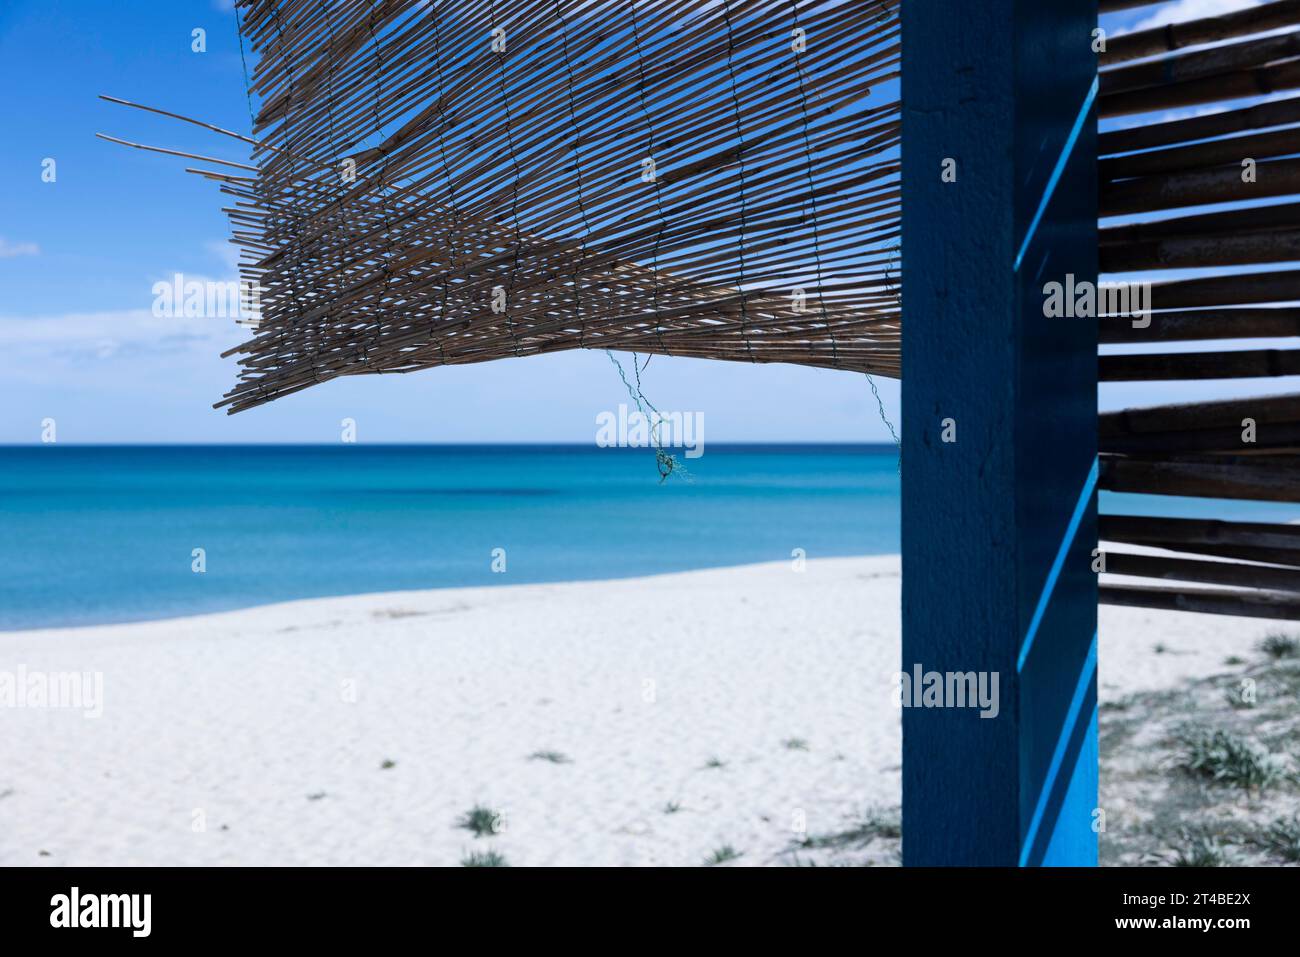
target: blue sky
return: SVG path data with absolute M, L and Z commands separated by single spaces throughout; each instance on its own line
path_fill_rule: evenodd
M 155 319 L 150 313 L 153 283 L 180 271 L 190 278 L 229 279 L 233 254 L 215 187 L 182 171 L 186 161 L 131 150 L 95 139 L 97 130 L 144 143 L 244 160 L 239 145 L 194 127 L 102 102 L 100 92 L 170 109 L 243 132 L 250 127 L 234 15 L 223 0 L 6 0 L 0 8 L 0 75 L 9 94 L 0 103 L 6 145 L 0 152 L 0 427 L 0 443 L 37 443 L 43 418 L 55 418 L 60 442 L 333 442 L 343 417 L 356 419 L 361 441 L 432 442 L 499 441 L 593 441 L 595 415 L 627 400 L 616 372 L 602 353 L 577 352 L 388 376 L 346 377 L 232 418 L 210 408 L 233 381 L 236 365 L 218 354 L 242 337 L 228 320 Z M 888 435 L 863 376 L 817 370 L 659 357 L 651 361 L 645 376 L 646 394 L 662 409 L 704 412 L 708 441 L 887 441 Z M 1185 387 L 1107 386 L 1102 399 L 1106 406 L 1190 398 Z M 1248 5 L 1247 0 L 1184 0 L 1174 6 L 1190 16 Z M 1247 394 L 1267 389 L 1249 383 L 1198 385 L 1194 394 Z M 891 418 L 899 420 L 897 383 L 881 379 L 880 390 Z M 1146 19 L 1143 10 L 1106 20 L 1111 29 Z M 191 52 L 191 30 L 206 29 L 207 53 Z M 57 161 L 57 181 L 41 182 L 42 160 Z

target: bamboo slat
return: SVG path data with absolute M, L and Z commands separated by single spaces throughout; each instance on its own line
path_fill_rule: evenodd
M 1214 401 L 1174 404 L 1102 413 L 1099 417 L 1099 434 L 1103 436 L 1178 431 L 1193 431 L 1206 428 L 1242 427 L 1242 420 L 1248 417 L 1257 421 L 1273 423 L 1300 422 L 1300 393 L 1286 394 Z
M 1268 95 L 1278 91 L 1300 88 L 1300 60 L 1292 59 L 1279 63 L 1256 67 L 1183 82 L 1118 93 L 1098 98 L 1098 109 L 1100 117 L 1109 118 L 1207 104 L 1232 99 Z
M 1293 25 L 1300 20 L 1300 0 L 1275 0 L 1267 3 L 1226 14 L 1163 26 L 1109 38 L 1106 49 L 1098 58 L 1102 66 L 1112 66 L 1118 63 L 1166 53 L 1192 46 L 1225 40 Z
M 1194 278 L 1153 284 L 1151 289 L 1152 309 L 1165 310 L 1271 303 L 1286 303 L 1300 300 L 1300 270 L 1286 270 Z
M 1300 567 L 1300 527 L 1288 525 L 1158 517 L 1101 515 L 1099 519 L 1099 540 L 1104 542 L 1151 547 L 1192 555 L 1270 564 L 1295 568 Z
M 1300 375 L 1300 350 L 1281 350 L 1268 349 L 1178 353 L 1147 353 L 1127 355 L 1104 355 L 1099 357 L 1099 381 L 1158 381 L 1253 378 Z
M 1100 192 L 1100 209 L 1102 217 L 1149 212 L 1172 208 L 1236 201 L 1248 201 L 1300 192 L 1300 159 L 1275 159 L 1257 162 L 1254 182 L 1243 179 L 1244 168 L 1241 163 L 1103 183 Z
M 1300 123 L 1300 95 L 1261 103 L 1254 106 L 1172 121 L 1145 123 L 1129 128 L 1105 132 L 1098 137 L 1099 156 L 1107 156 L 1238 133 Z
M 1154 382 L 1211 378 L 1262 378 L 1274 376 L 1300 376 L 1300 350 L 1276 348 L 1253 348 L 1223 352 L 1146 352 L 1134 355 L 1105 355 L 1099 357 L 1099 376 L 1101 382 Z
M 1300 592 L 1300 569 L 1157 555 L 1142 555 L 1115 551 L 1104 548 L 1106 573 L 1123 576 L 1264 589 L 1289 592 Z
M 1300 228 L 1300 203 L 1289 202 L 1212 213 L 1173 217 L 1109 227 L 1099 230 L 1099 241 L 1102 247 L 1165 240 L 1221 235 L 1251 235 L 1260 233 L 1293 231 Z
M 1101 454 L 1099 487 L 1112 491 L 1144 494 L 1291 502 L 1300 502 L 1300 483 L 1297 479 L 1296 458 L 1285 455 L 1262 454 L 1253 456 L 1213 456 L 1203 455 L 1129 456 Z
M 1287 558 L 1279 563 L 1300 566 L 1300 526 L 1270 523 L 1231 521 L 1197 518 L 1182 518 L 1117 515 L 1101 515 L 1099 519 L 1098 533 L 1101 540 L 1144 545 L 1204 554 L 1217 554 L 1216 548 L 1226 547 L 1267 549 Z
M 1300 596 L 1288 593 L 1239 589 L 1182 589 L 1178 588 L 1118 585 L 1102 585 L 1099 589 L 1099 603 L 1135 607 L 1286 620 L 1300 620 Z
M 1284 452 L 1293 454 L 1300 449 L 1300 423 L 1268 423 L 1257 427 L 1253 441 L 1247 442 L 1242 436 L 1249 434 L 1243 427 L 1108 436 L 1099 440 L 1099 451 L 1135 455 L 1178 454 L 1202 454 L 1247 455 Z
M 1250 265 L 1300 261 L 1300 229 L 1294 230 L 1239 235 L 1192 237 L 1134 243 L 1127 245 L 1106 245 L 1101 247 L 1099 263 L 1102 271 L 1108 273 L 1235 265 Z
M 1131 317 L 1103 317 L 1099 323 L 1099 342 L 1103 344 L 1229 339 L 1300 337 L 1300 308 L 1261 308 L 1217 309 L 1154 313 L 1149 316 L 1150 325 L 1136 328 Z
M 1248 157 L 1256 160 L 1292 155 L 1300 152 L 1300 128 L 1290 128 L 1262 133 L 1257 132 L 1200 143 L 1138 153 L 1104 159 L 1099 162 L 1099 175 L 1103 181 L 1198 169 L 1209 166 L 1231 165 L 1240 171 L 1242 160 Z
M 1297 56 L 1300 52 L 1300 37 L 1292 32 L 1279 35 L 1254 38 L 1175 56 L 1107 70 L 1101 74 L 1099 92 L 1103 99 L 1120 94 L 1169 86 L 1173 84 L 1208 78 L 1241 71 Z

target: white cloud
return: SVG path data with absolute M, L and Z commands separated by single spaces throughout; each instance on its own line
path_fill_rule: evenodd
M 12 243 L 0 236 L 0 259 L 39 255 L 40 250 L 38 244 L 31 242 L 24 242 Z
M 217 314 L 201 317 L 177 315 L 154 315 L 155 285 L 153 280 L 141 286 L 139 308 L 47 314 L 0 315 L 0 355 L 9 367 L 30 368 L 49 363 L 81 365 L 88 361 L 135 356 L 176 356 L 181 353 L 212 356 L 251 336 L 251 330 L 236 325 L 233 316 Z M 174 284 L 178 274 L 187 288 L 190 283 L 198 283 L 202 288 L 219 287 L 214 302 L 226 305 L 224 290 L 237 281 L 235 265 L 239 252 L 229 243 L 211 242 L 204 245 L 226 266 L 224 278 L 216 279 L 203 275 L 176 271 L 156 276 L 158 281 Z M 0 238 L 0 251 L 9 248 Z
M 1236 12 L 1250 7 L 1259 6 L 1262 0 L 1176 0 L 1176 2 L 1163 4 L 1158 10 L 1135 24 L 1130 30 L 1139 31 L 1164 26 L 1171 23 L 1177 23 Z
M 0 316 L 0 346 L 10 363 L 23 364 L 53 360 L 70 361 L 105 359 L 121 355 L 174 354 L 181 352 L 217 352 L 247 336 L 247 330 L 237 329 L 229 319 L 155 317 L 150 308 L 143 309 L 74 313 L 39 316 Z
M 0 315 L 0 367 L 12 372 L 58 365 L 81 367 L 96 360 L 166 356 L 174 358 L 183 354 L 213 358 L 226 349 L 251 337 L 252 330 L 236 324 L 233 314 L 221 314 L 238 303 L 238 249 L 228 242 L 208 241 L 203 247 L 222 263 L 221 278 L 178 270 L 159 274 L 140 286 L 139 308 L 40 314 Z M 156 281 L 175 286 L 178 275 L 182 283 L 178 296 L 184 306 L 191 283 L 203 288 L 205 301 L 211 287 L 217 313 L 200 317 L 177 315 L 154 315 Z M 35 244 L 8 244 L 0 237 L 0 256 L 37 253 Z M 49 306 L 57 310 L 57 290 L 51 290 Z M 162 311 L 175 302 L 171 293 L 166 293 Z

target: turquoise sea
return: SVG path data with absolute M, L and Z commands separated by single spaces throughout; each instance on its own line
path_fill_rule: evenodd
M 7 447 L 0 455 L 0 630 L 127 621 L 192 614 L 308 597 L 392 590 L 611 578 L 788 559 L 796 548 L 811 558 L 899 551 L 899 479 L 893 446 L 711 445 L 702 458 L 684 461 L 690 477 L 659 482 L 653 451 L 582 446 L 340 446 Z M 1223 514 L 1223 503 L 1111 495 L 1101 499 L 1104 511 L 1184 515 Z M 1243 503 L 1229 506 L 1238 518 L 1286 522 L 1300 517 L 1292 506 Z M 493 550 L 505 549 L 506 573 L 492 572 Z M 190 570 L 195 548 L 205 551 L 206 573 Z
M 706 446 L 703 457 L 684 461 L 689 477 L 660 483 L 653 450 L 555 446 L 339 446 L 8 447 L 0 453 L 0 630 L 109 622 L 184 615 L 308 597 L 392 590 L 622 577 L 784 559 L 799 547 L 810 557 L 895 552 L 899 546 L 897 453 L 885 446 Z M 206 573 L 191 572 L 194 548 L 205 549 Z M 506 573 L 492 572 L 492 552 L 505 548 Z

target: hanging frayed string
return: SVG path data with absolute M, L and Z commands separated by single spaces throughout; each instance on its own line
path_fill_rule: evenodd
M 650 435 L 655 448 L 657 469 L 660 476 L 660 484 L 664 483 L 670 476 L 675 475 L 689 481 L 689 474 L 683 464 L 673 455 L 665 451 L 660 438 L 660 428 L 662 417 L 657 408 L 644 396 L 640 379 L 641 370 L 636 352 L 632 354 L 632 363 L 635 374 L 635 387 L 627 378 L 623 367 L 612 351 L 605 349 L 606 354 L 616 368 L 625 387 L 640 413 L 651 423 Z
M 251 98 L 251 82 L 246 60 L 242 27 L 238 4 L 236 4 L 235 9 L 236 29 L 244 78 L 244 84 L 250 121 L 250 136 L 255 135 L 256 127 L 256 121 Z
M 865 374 L 877 403 L 880 417 L 886 426 L 897 449 L 897 471 L 901 476 L 901 440 L 887 414 L 876 383 L 869 370 Z M 885 270 L 885 283 L 887 291 L 893 296 L 897 308 L 901 315 L 901 290 L 896 287 L 892 279 L 893 270 L 898 261 L 901 251 L 901 244 L 897 243 L 892 247 L 890 261 Z
M 886 426 L 896 447 L 898 453 L 897 470 L 901 476 L 901 440 L 887 414 L 875 380 L 868 371 L 865 375 L 877 402 L 880 417 Z

